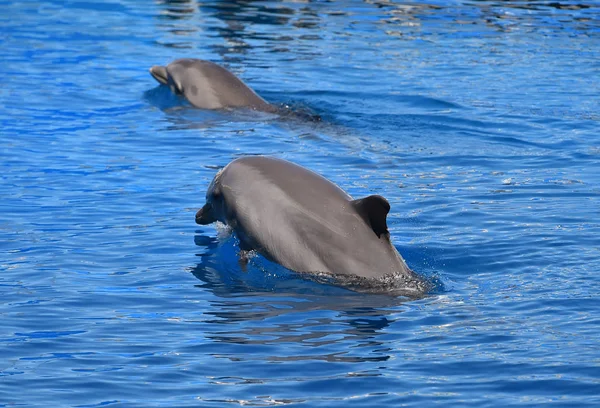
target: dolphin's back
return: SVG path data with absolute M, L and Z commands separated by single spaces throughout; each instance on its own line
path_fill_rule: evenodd
M 293 270 L 300 272 L 322 272 L 373 277 L 409 270 L 389 240 L 388 234 L 378 237 L 353 206 L 351 197 L 336 185 L 319 175 L 302 167 L 286 161 L 267 157 L 255 156 L 237 159 L 224 168 L 219 177 L 220 191 L 227 205 L 228 213 L 225 221 L 234 227 L 240 239 L 269 258 Z
M 269 111 L 274 108 L 258 95 L 236 76 L 221 66 L 208 61 L 196 59 L 179 59 L 170 63 L 166 68 L 169 75 L 189 102 L 198 108 L 209 109 L 248 107 L 265 111 Z

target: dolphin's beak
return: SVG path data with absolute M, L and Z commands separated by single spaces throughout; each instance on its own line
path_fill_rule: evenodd
M 200 225 L 204 225 L 212 223 L 216 221 L 216 219 L 213 212 L 211 204 L 207 203 L 197 212 L 195 218 L 195 222 Z
M 164 85 L 168 85 L 168 74 L 165 66 L 152 66 L 149 71 L 150 71 L 151 75 L 160 83 Z

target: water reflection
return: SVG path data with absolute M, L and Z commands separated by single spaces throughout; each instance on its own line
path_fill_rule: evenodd
M 251 50 L 259 48 L 263 51 L 270 53 L 275 52 L 289 52 L 293 50 L 287 46 L 300 40 L 319 40 L 318 30 L 308 37 L 304 30 L 287 31 L 295 35 L 281 35 L 281 31 L 277 26 L 287 26 L 299 29 L 320 29 L 321 23 L 319 15 L 307 5 L 300 7 L 291 2 L 288 7 L 285 2 L 261 3 L 242 0 L 238 1 L 225 1 L 203 2 L 198 8 L 206 15 L 215 18 L 223 24 L 208 27 L 209 31 L 216 33 L 218 37 L 224 40 L 222 44 L 213 46 L 213 50 L 223 57 L 224 61 L 237 62 L 242 62 L 238 54 L 245 54 Z
M 424 25 L 434 28 L 445 20 L 457 24 L 458 31 L 471 31 L 470 26 L 486 25 L 499 31 L 534 30 L 544 27 L 572 25 L 575 30 L 598 30 L 598 21 L 594 17 L 597 8 L 591 5 L 572 3 L 519 1 L 515 2 L 479 1 L 447 6 L 436 4 L 401 2 L 386 0 L 369 0 L 340 3 L 328 3 L 308 1 L 302 3 L 281 1 L 265 2 L 256 2 L 248 0 L 205 1 L 179 0 L 162 0 L 157 2 L 161 9 L 158 19 L 165 23 L 168 31 L 176 36 L 178 40 L 162 43 L 166 47 L 195 48 L 200 44 L 203 49 L 209 47 L 226 61 L 241 62 L 240 56 L 252 49 L 260 48 L 268 52 L 281 52 L 304 53 L 310 51 L 299 46 L 302 40 L 323 40 L 320 33 L 330 25 L 344 30 L 337 32 L 339 36 L 353 35 L 353 27 L 364 18 L 379 20 L 385 34 L 406 39 L 415 39 L 437 34 L 436 30 L 426 34 L 420 30 Z M 199 30 L 213 38 L 220 38 L 222 42 L 208 41 L 194 42 L 188 37 Z M 276 29 L 280 26 L 287 26 L 287 30 Z
M 192 21 L 197 10 L 195 1 L 189 0 L 160 0 L 156 2 L 160 6 L 160 11 L 157 17 L 159 21 L 159 31 L 166 31 L 173 35 L 166 40 L 162 39 L 166 36 L 161 35 L 158 43 L 163 46 L 168 48 L 187 49 L 195 48 L 195 43 L 194 38 L 199 31 L 199 26 Z
M 507 32 L 515 30 L 538 30 L 552 27 L 561 28 L 565 25 L 573 25 L 575 30 L 588 30 L 594 26 L 598 28 L 598 21 L 592 18 L 594 6 L 574 3 L 548 2 L 514 1 L 515 2 L 479 0 L 451 5 L 447 7 L 439 4 L 432 4 L 422 3 L 418 4 L 385 0 L 365 0 L 366 4 L 371 4 L 382 11 L 381 22 L 385 24 L 385 29 L 386 34 L 409 39 L 414 39 L 428 35 L 417 30 L 422 26 L 427 25 L 433 27 L 441 21 L 446 20 L 457 25 L 459 31 L 467 31 L 474 30 L 468 26 L 484 24 L 498 31 Z M 444 35 L 453 35 L 451 30 Z
M 200 10 L 225 22 L 230 22 L 234 25 L 243 30 L 246 25 L 254 24 L 277 25 L 286 25 L 294 14 L 294 10 L 285 6 L 281 6 L 282 2 L 275 2 L 277 7 L 246 0 L 241 0 L 233 1 L 229 0 L 225 1 L 201 2 L 199 6 Z
M 162 0 L 157 2 L 161 7 L 163 11 L 158 15 L 158 19 L 176 20 L 180 20 L 188 18 L 195 12 L 196 8 L 195 1 L 189 0 Z
M 236 247 L 229 241 L 221 244 L 217 238 L 200 234 L 195 237 L 195 242 L 202 251 L 197 255 L 202 259 L 191 271 L 201 282 L 197 287 L 210 291 L 215 297 L 210 306 L 204 313 L 206 321 L 213 329 L 204 336 L 219 343 L 251 345 L 256 344 L 285 344 L 304 347 L 308 345 L 322 348 L 322 352 L 313 352 L 308 356 L 303 352 L 299 354 L 291 351 L 285 356 L 267 358 L 293 360 L 308 359 L 351 362 L 384 361 L 390 358 L 384 343 L 377 338 L 396 320 L 391 316 L 399 313 L 403 299 L 385 295 L 360 294 L 337 287 L 323 285 L 304 280 L 280 267 L 261 258 L 252 261 L 245 273 L 236 263 Z M 340 352 L 340 343 L 346 344 L 345 352 Z
M 223 61 L 237 63 L 244 61 L 239 57 L 253 49 L 260 48 L 268 52 L 287 52 L 292 50 L 284 45 L 296 39 L 313 41 L 320 39 L 318 31 L 321 27 L 321 16 L 307 4 L 300 7 L 295 2 L 286 7 L 283 2 L 259 3 L 247 0 L 200 2 L 185 0 L 162 0 L 157 3 L 162 11 L 157 15 L 162 25 L 173 37 L 168 41 L 160 42 L 163 46 L 171 48 L 196 48 L 200 45 L 203 50 L 209 49 L 222 57 Z M 301 30 L 296 30 L 297 36 L 281 35 L 280 30 L 272 28 L 278 26 L 291 26 Z M 193 35 L 201 32 L 206 38 L 194 42 Z M 304 29 L 314 31 L 308 35 Z M 222 41 L 214 41 L 215 37 Z

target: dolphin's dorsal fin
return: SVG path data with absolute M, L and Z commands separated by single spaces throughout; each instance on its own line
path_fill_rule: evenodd
M 388 233 L 388 231 L 386 219 L 390 209 L 390 205 L 386 199 L 379 195 L 372 195 L 361 199 L 351 201 L 351 203 L 356 210 L 379 238 L 384 233 Z

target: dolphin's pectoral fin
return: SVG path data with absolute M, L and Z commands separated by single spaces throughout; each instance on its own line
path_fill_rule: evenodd
M 390 205 L 386 199 L 379 195 L 372 195 L 361 199 L 350 201 L 356 210 L 361 216 L 370 226 L 379 238 L 381 234 L 389 232 L 388 231 L 386 219 L 390 209 Z
M 195 220 L 197 224 L 204 225 L 212 223 L 217 221 L 211 204 L 207 203 L 196 213 Z
M 166 67 L 162 66 L 151 66 L 150 71 L 151 75 L 160 83 L 164 85 L 168 85 L 168 75 Z

